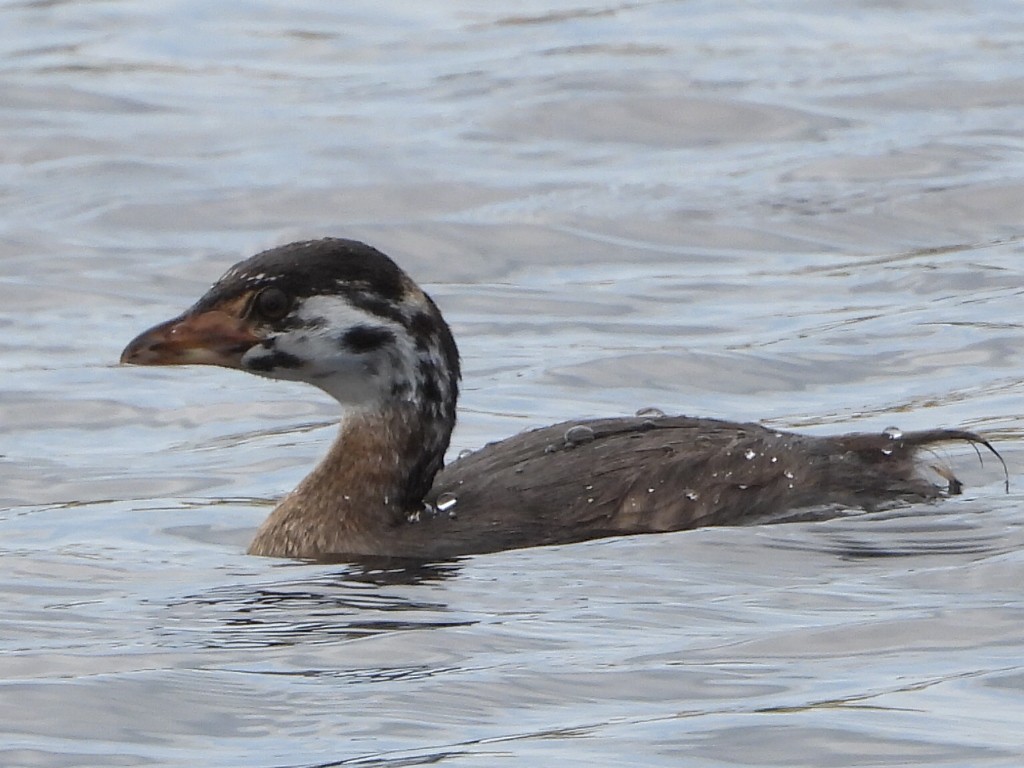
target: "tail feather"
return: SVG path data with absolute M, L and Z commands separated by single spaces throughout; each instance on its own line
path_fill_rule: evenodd
M 985 438 L 975 432 L 953 429 L 932 429 L 902 433 L 887 431 L 879 435 L 858 434 L 850 436 L 849 447 L 867 458 L 873 454 L 878 459 L 894 455 L 903 456 L 910 460 L 918 450 L 949 442 L 966 442 L 973 447 L 978 456 L 979 461 L 983 463 L 983 457 L 980 448 L 984 448 L 998 459 L 1002 467 L 1004 475 L 1004 490 L 1009 493 L 1009 472 L 1005 460 L 996 448 Z M 949 483 L 949 494 L 956 494 L 961 491 L 962 485 L 949 468 L 931 465 L 936 472 Z
M 993 455 L 1001 464 L 1004 475 L 1004 491 L 1009 493 L 1009 474 L 1007 465 L 1005 460 L 999 452 L 988 440 L 976 433 L 964 430 L 942 429 L 936 429 L 909 433 L 904 439 L 910 446 L 917 448 L 944 442 L 966 442 L 972 446 L 978 457 L 980 463 L 984 464 L 984 459 L 979 446 L 984 448 Z M 950 483 L 951 487 L 955 484 L 958 492 L 962 485 L 951 473 L 940 472 Z

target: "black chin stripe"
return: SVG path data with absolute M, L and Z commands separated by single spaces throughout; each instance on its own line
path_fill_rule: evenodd
M 247 362 L 247 367 L 253 371 L 264 372 L 269 372 L 279 368 L 285 368 L 292 369 L 302 367 L 303 364 L 301 359 L 291 354 L 280 351 L 274 351 L 273 353 L 265 356 L 255 357 Z
M 394 332 L 386 328 L 363 325 L 351 327 L 342 337 L 341 344 L 344 349 L 356 354 L 373 352 L 389 344 L 394 344 L 396 338 Z

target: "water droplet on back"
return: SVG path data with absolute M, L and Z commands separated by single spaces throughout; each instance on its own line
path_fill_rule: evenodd
M 454 519 L 456 515 L 455 508 L 458 500 L 455 494 L 450 492 L 442 492 L 437 498 L 435 502 L 435 507 L 438 512 L 443 513 L 447 513 L 449 518 Z
M 903 432 L 898 427 L 890 426 L 883 430 L 882 434 L 886 437 L 891 440 L 900 440 L 903 436 Z
M 441 512 L 446 512 L 453 508 L 457 503 L 457 498 L 454 493 L 448 492 L 444 492 L 439 495 L 435 503 L 437 510 Z
M 457 458 L 461 460 L 462 459 L 466 458 L 472 454 L 474 450 L 466 448 L 468 449 L 463 449 L 458 452 Z
M 654 407 L 645 407 L 638 409 L 635 413 L 635 417 L 646 418 L 661 418 L 665 417 L 665 413 L 661 409 Z
M 566 430 L 564 437 L 567 447 L 573 447 L 591 442 L 595 439 L 595 433 L 593 429 L 586 425 L 576 425 Z

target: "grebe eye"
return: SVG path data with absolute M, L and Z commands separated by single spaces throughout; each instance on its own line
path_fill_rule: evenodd
M 253 302 L 253 311 L 263 319 L 274 321 L 282 319 L 291 308 L 291 298 L 281 289 L 274 287 L 269 287 L 260 291 L 256 296 Z

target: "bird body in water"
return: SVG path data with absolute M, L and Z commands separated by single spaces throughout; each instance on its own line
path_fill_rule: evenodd
M 379 555 L 431 559 L 604 537 L 776 520 L 804 509 L 874 508 L 894 503 L 929 500 L 960 491 L 960 484 L 947 469 L 939 469 L 947 484 L 940 486 L 920 475 L 918 451 L 944 442 L 965 441 L 995 450 L 979 435 L 956 429 L 817 437 L 779 431 L 755 424 L 649 413 L 634 417 L 573 421 L 527 432 L 496 442 L 445 467 L 443 461 L 455 422 L 460 371 L 459 356 L 451 331 L 434 302 L 387 255 L 356 241 L 329 238 L 286 245 L 256 255 L 232 267 L 190 310 L 141 334 L 124 349 L 121 362 L 144 365 L 208 364 L 243 370 L 271 378 L 303 381 L 321 388 L 345 407 L 338 437 L 321 463 L 277 506 L 259 530 L 248 552 L 258 555 L 318 559 Z

